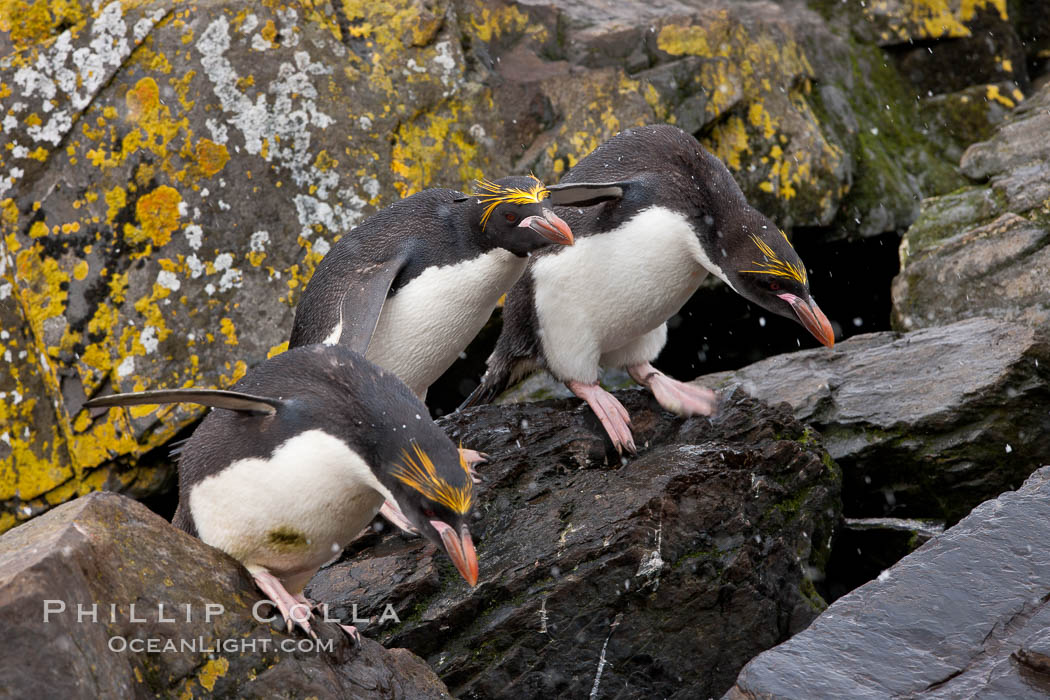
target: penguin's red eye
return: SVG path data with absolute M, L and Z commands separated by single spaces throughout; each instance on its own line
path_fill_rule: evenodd
M 436 513 L 432 510 L 426 508 L 423 512 L 424 516 L 428 518 L 432 518 L 436 517 Z
M 504 215 L 507 222 L 513 224 L 518 220 L 518 216 L 514 213 L 508 212 Z
M 780 289 L 780 284 L 774 281 L 769 283 L 769 289 L 772 291 L 776 291 Z

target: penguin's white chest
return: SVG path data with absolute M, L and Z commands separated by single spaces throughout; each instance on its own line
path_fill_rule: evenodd
M 597 235 L 578 238 L 574 246 L 536 260 L 532 269 L 539 335 L 548 364 L 557 375 L 569 378 L 592 375 L 600 356 L 623 347 L 661 325 L 682 307 L 708 274 L 704 264 L 709 262 L 689 221 L 682 215 L 661 207 L 652 207 L 641 212 L 618 229 Z
M 322 564 L 334 556 L 367 525 L 389 493 L 378 481 L 364 460 L 343 441 L 320 430 L 310 430 L 293 437 L 276 448 L 269 458 L 253 458 L 238 460 L 219 472 L 202 480 L 191 488 L 188 503 L 198 534 L 203 541 L 226 552 L 253 570 L 262 566 L 284 580 L 289 590 L 303 585 Z
M 365 355 L 368 359 L 393 372 L 420 397 L 424 397 L 427 389 L 455 360 L 482 328 L 500 298 L 518 280 L 528 261 L 499 248 L 478 257 L 451 265 L 429 268 L 404 286 L 384 304 L 376 329 Z

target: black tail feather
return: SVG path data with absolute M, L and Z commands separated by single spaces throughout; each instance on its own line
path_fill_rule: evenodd
M 498 368 L 491 367 L 483 376 L 481 382 L 456 410 L 460 411 L 473 406 L 490 403 L 510 385 L 510 368 Z

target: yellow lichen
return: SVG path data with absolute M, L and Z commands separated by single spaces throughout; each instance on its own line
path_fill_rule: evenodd
M 204 176 L 210 177 L 221 171 L 229 159 L 229 154 L 225 145 L 216 143 L 206 138 L 201 138 L 196 145 L 196 156 L 198 164 Z

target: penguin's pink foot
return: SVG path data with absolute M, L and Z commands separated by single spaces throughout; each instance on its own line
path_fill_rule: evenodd
M 346 633 L 357 645 L 361 645 L 361 637 L 359 632 L 355 626 L 351 625 L 346 625 L 340 624 L 340 626 Z
M 622 454 L 625 449 L 634 455 L 637 451 L 630 429 L 630 417 L 627 411 L 615 397 L 595 383 L 590 384 L 574 381 L 570 381 L 565 384 L 576 396 L 587 402 L 604 427 L 618 453 Z
M 481 483 L 481 478 L 475 470 L 474 465 L 482 464 L 488 462 L 489 455 L 471 449 L 459 448 L 460 456 L 466 464 L 469 475 L 474 483 Z
M 309 603 L 300 595 L 294 596 L 287 591 L 281 581 L 265 570 L 251 574 L 257 586 L 269 600 L 275 604 L 285 620 L 289 634 L 297 624 L 311 637 L 317 640 L 317 635 L 311 628 L 309 620 L 312 615 Z
M 319 606 L 319 604 L 313 602 L 308 599 L 301 593 L 293 595 L 293 597 L 297 603 L 307 606 L 308 609 L 312 611 L 317 610 Z
M 410 521 L 405 517 L 396 503 L 389 501 L 385 501 L 379 511 L 382 516 L 391 523 L 406 533 L 412 535 L 419 535 L 418 531 Z
M 650 389 L 660 405 L 667 410 L 681 416 L 712 415 L 716 412 L 717 395 L 705 387 L 678 381 L 667 376 L 648 363 L 630 366 L 627 371 L 636 382 Z

